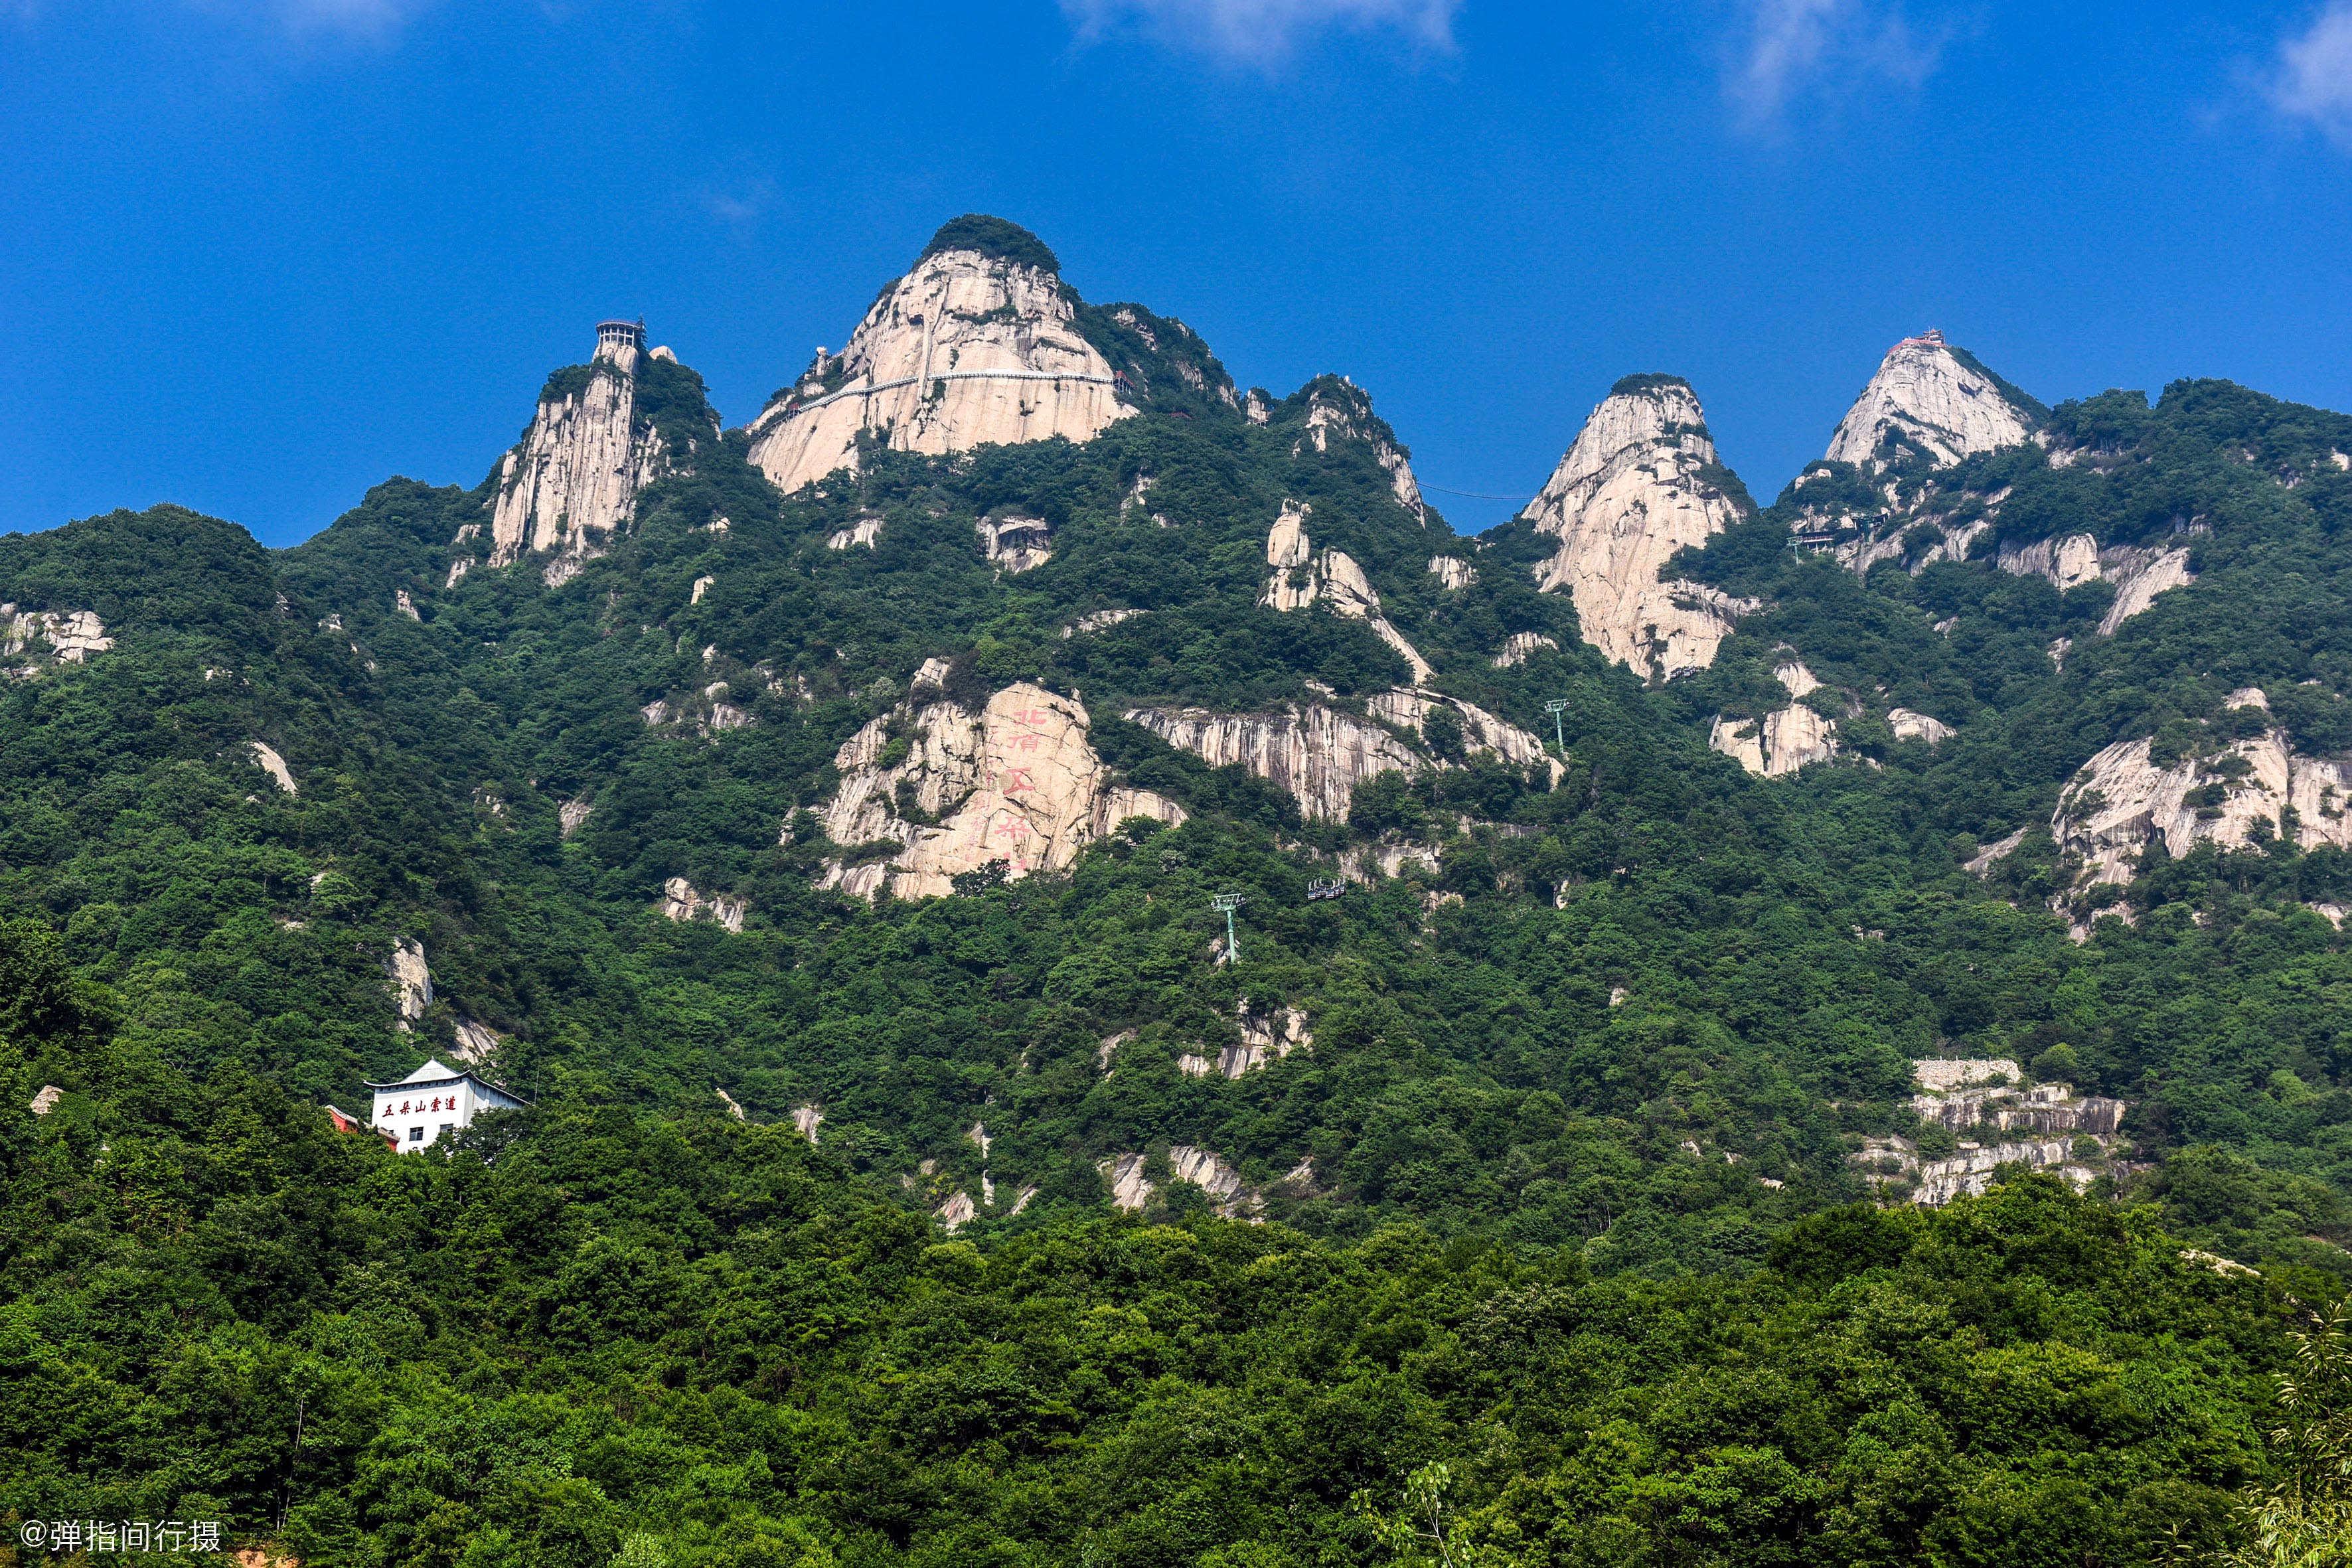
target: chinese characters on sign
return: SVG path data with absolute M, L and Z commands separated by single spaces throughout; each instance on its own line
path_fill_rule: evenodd
M 222 1549 L 221 1524 L 216 1521 L 26 1521 L 20 1526 L 19 1540 L 24 1548 L 68 1555 L 84 1550 L 108 1552 L 219 1552 Z

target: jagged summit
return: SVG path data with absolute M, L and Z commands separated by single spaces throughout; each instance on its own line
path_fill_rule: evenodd
M 1906 451 L 1926 457 L 1933 467 L 1948 467 L 1975 453 L 1989 452 L 2026 441 L 2045 411 L 2030 397 L 1947 342 L 1941 331 L 1932 329 L 1895 344 L 1834 432 L 1825 458 L 1874 472 L 1901 460 Z
M 1062 285 L 1053 252 L 1026 230 L 1001 219 L 969 214 L 944 225 L 908 272 L 881 294 L 839 355 L 820 351 L 807 371 L 751 425 L 751 459 L 787 493 L 856 463 L 859 437 L 871 429 L 892 449 L 937 454 L 1061 437 L 1082 442 L 1133 411 L 1121 401 L 1119 374 L 1077 328 L 1076 298 Z
M 1572 594 L 1585 641 L 1644 675 L 1664 678 L 1707 666 L 1746 605 L 1701 584 L 1659 581 L 1660 569 L 1676 552 L 1729 528 L 1746 510 L 1744 492 L 1720 462 L 1697 398 L 1687 383 L 1678 376 L 1648 374 L 1627 377 L 1599 405 L 1542 490 L 1522 515 L 1540 532 L 1559 536 L 1559 549 L 1538 572 L 1541 589 Z
M 634 518 L 637 495 L 683 456 L 651 411 L 679 402 L 676 388 L 663 387 L 648 397 L 640 382 L 646 377 L 689 382 L 694 427 L 708 423 L 708 438 L 717 440 L 719 427 L 701 396 L 700 384 L 665 347 L 646 351 L 644 322 L 615 320 L 598 323 L 596 351 L 588 364 L 557 371 L 544 385 L 531 425 L 500 466 L 493 508 L 491 565 L 506 565 L 528 552 L 550 552 L 549 581 L 560 582 Z

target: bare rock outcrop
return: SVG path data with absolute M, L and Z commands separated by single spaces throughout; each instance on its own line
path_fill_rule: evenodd
M 858 436 L 874 430 L 891 449 L 934 455 L 1061 437 L 1082 443 L 1133 411 L 1119 400 L 1115 369 L 1077 330 L 1073 298 L 1065 291 L 1050 253 L 1030 236 L 1017 256 L 966 247 L 951 223 L 906 275 L 878 298 L 838 356 L 821 351 L 803 379 L 751 423 L 750 457 L 781 489 L 790 493 L 841 468 L 856 468 Z
M 1423 730 L 1433 709 L 1445 707 L 1459 721 L 1466 751 L 1490 750 L 1522 766 L 1548 762 L 1558 777 L 1559 769 L 1535 736 L 1469 703 L 1416 689 L 1381 693 L 1369 702 L 1371 717 L 1362 718 L 1318 703 L 1270 714 L 1225 714 L 1200 709 L 1138 708 L 1122 716 L 1217 767 L 1234 763 L 1292 794 L 1307 816 L 1328 820 L 1346 818 L 1356 786 L 1383 771 L 1410 773 L 1435 765 L 1386 727 Z
M 30 679 L 37 674 L 43 658 L 61 663 L 83 663 L 89 655 L 110 650 L 115 644 L 97 613 L 86 610 L 52 611 L 21 610 L 14 603 L 0 603 L 0 678 Z
M 2022 1087 L 2023 1074 L 2013 1058 L 1921 1060 L 1913 1064 L 1916 1092 L 1909 1106 L 1923 1126 L 1964 1134 L 1950 1156 L 1921 1158 L 1917 1140 L 1900 1136 L 1869 1138 L 1852 1159 L 1863 1168 L 1863 1179 L 1885 1194 L 1932 1207 L 1985 1191 L 2002 1164 L 2053 1171 L 2079 1190 L 2110 1170 L 2126 1103 L 2118 1100 L 2078 1094 L 2064 1082 Z
M 396 1027 L 404 1033 L 411 1030 L 415 1023 L 422 1021 L 433 1003 L 434 992 L 425 953 L 420 942 L 411 938 L 397 938 L 384 963 L 385 975 L 392 987 L 396 1011 Z
M 1045 519 L 1010 515 L 979 522 L 975 526 L 986 559 L 1008 575 L 1022 573 L 1044 563 L 1051 555 L 1051 527 Z
M 638 494 L 667 470 L 668 455 L 650 422 L 639 419 L 635 382 L 643 349 L 643 328 L 638 322 L 607 321 L 599 324 L 597 349 L 583 380 L 561 379 L 551 384 L 521 443 L 509 452 L 502 466 L 493 510 L 491 565 L 505 565 L 530 552 L 551 552 L 546 574 L 552 586 L 566 579 L 612 535 L 634 520 Z
M 1303 1010 L 1292 1005 L 1276 1009 L 1255 1007 L 1244 998 L 1236 1013 L 1241 1042 L 1222 1047 L 1214 1060 L 1190 1052 L 1178 1056 L 1178 1069 L 1192 1077 L 1216 1076 L 1227 1079 L 1237 1079 L 1270 1060 L 1282 1059 L 1295 1050 L 1311 1047 L 1314 1039 Z
M 1139 708 L 1122 715 L 1179 749 L 1196 754 L 1214 767 L 1235 763 L 1293 795 L 1306 816 L 1327 819 L 1345 818 L 1356 786 L 1382 771 L 1410 772 L 1422 765 L 1423 758 L 1381 725 L 1316 703 L 1274 714 L 1224 714 L 1199 709 Z
M 2063 592 L 2087 582 L 2104 579 L 2116 584 L 2116 596 L 2098 626 L 2102 635 L 2112 635 L 2125 621 L 2149 608 L 2158 595 L 2195 583 L 2196 575 L 2189 568 L 2190 552 L 2186 546 L 2111 546 L 2102 550 L 2091 534 L 2078 533 L 2021 545 L 2005 545 L 1995 558 L 2000 570 L 2011 574 L 2042 576 Z
M 1491 661 L 1494 668 L 1513 668 L 1523 664 L 1539 649 L 1547 648 L 1557 649 L 1559 645 L 1555 638 L 1544 634 L 1530 632 L 1514 633 L 1506 639 L 1502 648 Z
M 1367 705 L 1374 716 L 1398 726 L 1425 731 L 1433 710 L 1450 709 L 1461 726 L 1466 752 L 1492 751 L 1509 762 L 1525 767 L 1549 763 L 1557 778 L 1559 765 L 1549 756 L 1538 737 L 1467 701 L 1417 690 L 1393 690 L 1372 697 Z
M 1916 739 L 1927 741 L 1931 746 L 1949 738 L 1955 731 L 1950 726 L 1930 716 L 1903 708 L 1898 707 L 1888 710 L 1887 720 L 1897 740 Z
M 1718 714 L 1710 726 L 1709 747 L 1735 759 L 1750 773 L 1775 777 L 1792 773 L 1811 763 L 1829 760 L 1840 751 L 1835 721 L 1801 701 L 1755 719 L 1740 720 Z M 1787 657 L 1775 666 L 1774 675 L 1791 699 L 1801 699 L 1822 685 L 1801 660 Z
M 1076 701 L 1024 682 L 995 693 L 980 713 L 970 712 L 931 687 L 920 687 L 908 701 L 862 728 L 837 752 L 841 782 L 824 815 L 828 837 L 844 846 L 895 841 L 901 848 L 887 858 L 833 871 L 833 879 L 846 891 L 866 896 L 886 884 L 900 898 L 950 894 L 953 877 L 1003 861 L 1009 878 L 1065 868 L 1083 848 L 1132 816 L 1181 824 L 1182 808 L 1150 792 L 1119 787 L 1088 741 L 1089 718 Z
M 705 895 L 685 877 L 672 877 L 665 882 L 661 909 L 664 917 L 675 922 L 686 922 L 707 917 L 730 931 L 741 932 L 749 904 L 742 898 L 722 894 Z
M 1679 377 L 1627 377 L 1598 405 L 1540 493 L 1523 514 L 1539 531 L 1559 537 L 1559 552 L 1538 571 L 1542 590 L 1570 592 L 1576 605 L 1584 640 L 1645 677 L 1664 679 L 1708 666 L 1738 616 L 1756 607 L 1708 586 L 1685 581 L 1660 582 L 1660 570 L 1675 553 L 1728 528 L 1739 516 L 1695 393 Z
M 2138 854 L 2158 839 L 2176 859 L 2204 843 L 2234 849 L 2278 837 L 2291 837 L 2299 846 L 2352 847 L 2352 760 L 2311 757 L 2293 751 L 2285 731 L 2273 729 L 2205 756 L 2187 756 L 2163 766 L 2153 761 L 2150 740 L 2118 742 L 2097 753 L 2069 780 L 2052 820 L 2052 832 L 2063 850 L 2081 857 L 2085 883 L 2129 883 Z
M 2013 400 L 1996 379 L 1963 359 L 1935 329 L 1895 343 L 1834 431 L 1826 457 L 1872 472 L 1888 466 L 1891 450 L 1906 447 L 1926 456 L 1935 467 L 1949 467 L 1969 455 L 2021 444 L 2030 439 L 2035 412 Z
M 263 770 L 278 790 L 289 795 L 299 794 L 299 787 L 282 755 L 266 742 L 256 741 L 247 743 L 247 751 L 256 764 Z
M 1209 1196 L 1217 1212 L 1229 1217 L 1255 1212 L 1263 1200 L 1244 1188 L 1238 1170 L 1223 1157 L 1197 1146 L 1179 1144 L 1169 1148 L 1171 1180 L 1192 1183 Z M 1098 1167 L 1108 1183 L 1114 1207 L 1135 1212 L 1148 1205 L 1158 1188 L 1145 1176 L 1146 1155 L 1129 1152 L 1101 1162 Z
M 1317 553 L 1305 526 L 1310 508 L 1286 500 L 1269 531 L 1265 555 L 1270 573 L 1259 602 L 1279 612 L 1302 611 L 1319 601 L 1334 613 L 1367 622 L 1381 638 L 1407 661 L 1416 685 L 1433 678 L 1434 669 L 1381 612 L 1381 600 L 1357 563 L 1344 552 L 1329 547 Z

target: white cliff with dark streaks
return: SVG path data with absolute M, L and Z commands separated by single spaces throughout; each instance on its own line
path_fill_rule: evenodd
M 2032 411 L 2016 405 L 1993 379 L 1966 363 L 1937 330 L 1895 343 L 1836 428 L 1825 456 L 1872 471 L 1885 466 L 1882 449 L 1890 439 L 1925 453 L 1936 467 L 1950 467 L 1968 456 L 2025 443 L 2031 437 Z
M 860 432 L 877 430 L 890 449 L 935 455 L 1061 437 L 1082 443 L 1134 411 L 1119 401 L 1113 368 L 1076 329 L 1075 308 L 1055 271 L 971 249 L 944 249 L 926 255 L 875 303 L 839 356 L 820 356 L 798 384 L 751 423 L 750 459 L 788 493 L 842 468 L 855 469 Z
M 539 405 L 530 430 L 504 459 L 494 504 L 491 565 L 505 565 L 530 552 L 552 552 L 548 576 L 555 584 L 577 571 L 577 563 L 599 552 L 603 542 L 634 520 L 637 495 L 665 471 L 667 458 L 659 436 L 636 417 L 635 378 L 643 346 L 642 329 L 633 322 L 609 321 L 599 324 L 597 349 L 583 386 Z
M 1559 550 L 1538 571 L 1540 588 L 1571 594 L 1585 641 L 1645 677 L 1661 679 L 1707 667 L 1738 616 L 1756 607 L 1701 584 L 1660 581 L 1661 570 L 1677 551 L 1704 542 L 1738 520 L 1740 509 L 1715 477 L 1720 463 L 1696 396 L 1679 378 L 1631 377 L 1598 405 L 1541 491 L 1523 514 L 1541 532 L 1559 537 Z

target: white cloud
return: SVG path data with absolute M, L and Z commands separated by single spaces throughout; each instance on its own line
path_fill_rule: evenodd
M 1791 100 L 1822 83 L 1865 76 L 1915 87 L 1934 71 L 1946 39 L 1921 36 L 1898 7 L 1866 0 L 1740 0 L 1744 16 L 1734 57 L 1727 72 L 1726 91 L 1744 118 L 1753 124 L 1777 121 Z
M 386 39 L 412 16 L 424 9 L 432 0 L 188 0 L 194 8 L 225 19 L 261 26 L 310 37 L 344 37 L 368 41 Z
M 2284 38 L 2279 47 L 2277 68 L 2265 84 L 2268 98 L 2280 113 L 2312 123 L 2340 144 L 2352 149 L 2352 0 L 2330 0 L 2306 30 Z
M 707 187 L 698 195 L 698 202 L 711 217 L 731 231 L 739 241 L 748 239 L 755 225 L 774 206 L 778 190 L 774 179 L 762 176 L 740 183 L 730 188 Z
M 1092 42 L 1125 26 L 1133 26 L 1171 47 L 1192 49 L 1233 62 L 1266 66 L 1285 60 L 1303 36 L 1335 29 L 1397 33 L 1417 46 L 1444 51 L 1454 47 L 1452 21 L 1463 0 L 1061 0 L 1064 11 L 1077 26 L 1081 41 Z

